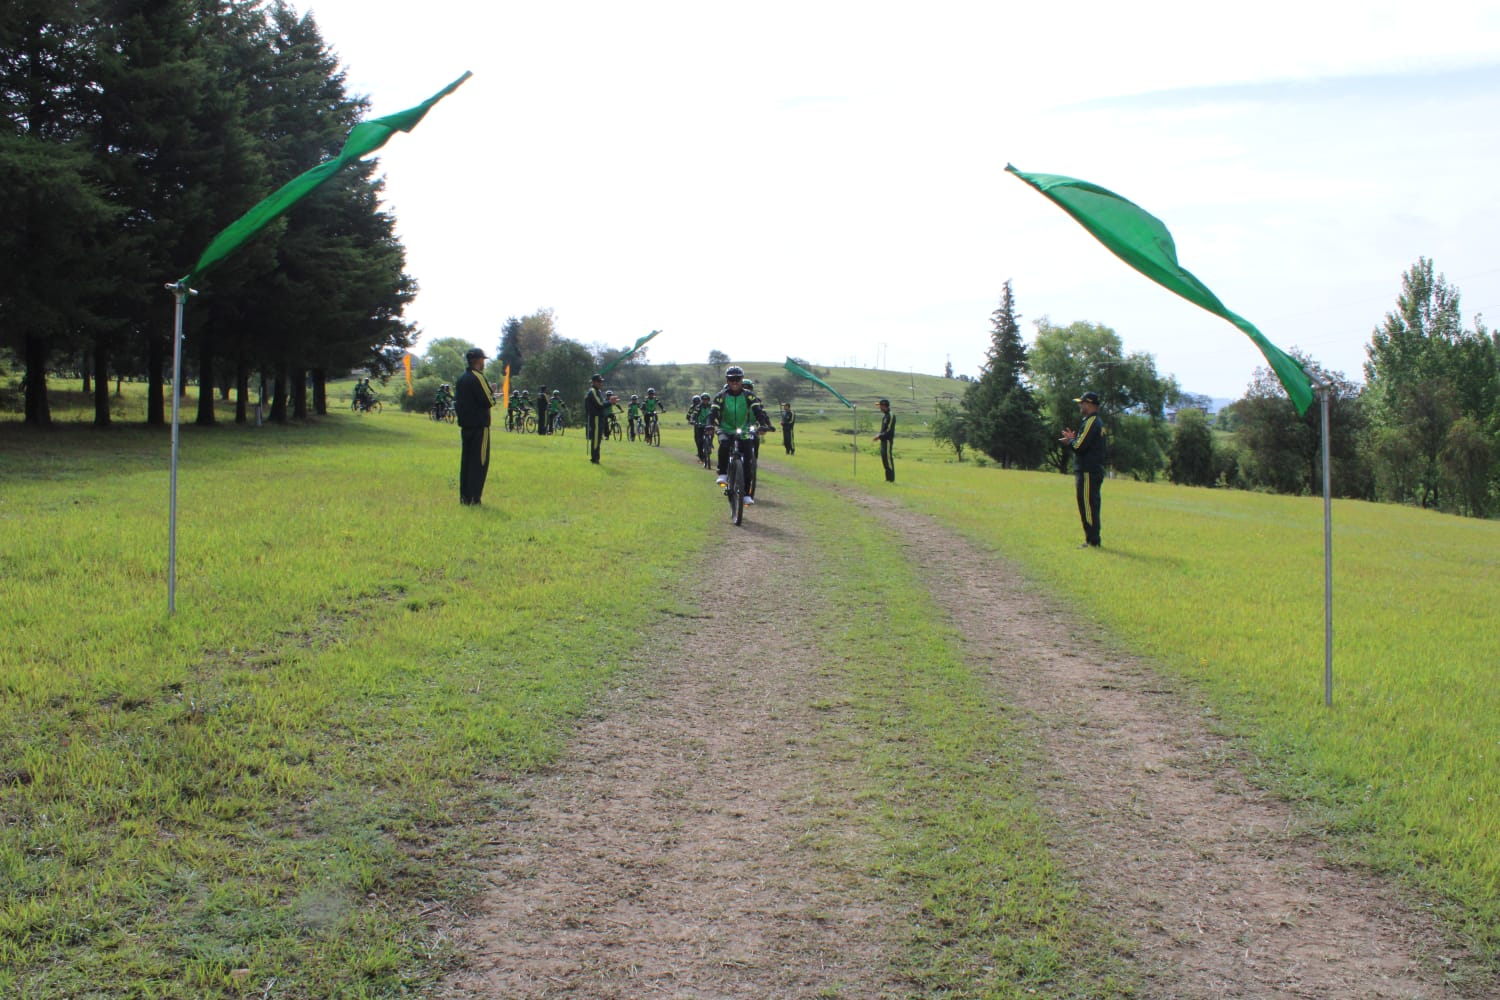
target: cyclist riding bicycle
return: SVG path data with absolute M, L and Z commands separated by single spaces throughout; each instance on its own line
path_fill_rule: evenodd
M 711 425 L 712 407 L 712 397 L 706 392 L 699 397 L 700 403 L 694 419 L 695 440 L 697 445 L 697 455 L 705 468 L 713 468 L 713 433 Z
M 749 431 L 753 422 L 759 433 L 769 431 L 771 423 L 759 399 L 746 389 L 743 368 L 732 366 L 725 371 L 726 384 L 724 389 L 713 398 L 710 409 L 710 423 L 719 441 L 716 484 L 726 486 L 729 456 L 736 439 Z M 752 448 L 747 458 L 746 480 L 748 485 L 745 502 L 753 505 L 755 474 L 755 454 Z
M 439 387 L 435 396 L 433 410 L 435 419 L 441 420 L 445 418 L 453 400 L 451 386 L 447 383 L 442 383 Z
M 559 390 L 553 389 L 547 405 L 547 416 L 548 432 L 552 433 L 559 429 L 564 417 L 563 401 Z
M 606 436 L 617 440 L 623 434 L 618 418 L 618 414 L 623 408 L 616 393 L 612 390 L 606 390 L 605 395 L 606 429 Z
M 645 433 L 641 418 L 641 408 L 640 397 L 636 394 L 632 394 L 629 399 L 629 404 L 627 408 L 627 431 L 629 440 L 634 441 L 639 433 Z
M 643 425 L 647 431 L 648 439 L 652 439 L 652 435 L 656 434 L 654 441 L 659 444 L 659 427 L 661 415 L 665 412 L 665 404 L 657 397 L 655 388 L 648 388 L 645 400 L 642 403 L 642 409 Z

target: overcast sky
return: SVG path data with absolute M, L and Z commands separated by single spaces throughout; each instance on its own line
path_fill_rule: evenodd
M 1500 3 L 1174 2 L 1033 4 L 920 2 L 476 2 L 472 0 L 318 0 L 306 3 L 376 117 L 417 104 L 469 69 L 475 75 L 408 135 L 396 135 L 381 153 L 388 200 L 421 292 L 408 314 L 428 340 L 457 335 L 493 350 L 505 319 L 551 307 L 564 337 L 623 346 L 655 328 L 652 361 L 703 362 L 715 348 L 744 361 L 799 356 L 818 364 L 978 374 L 1003 282 L 1010 279 L 1027 339 L 1036 320 L 1103 323 L 1192 392 L 1237 399 L 1263 359 L 1239 330 L 1136 275 L 1057 208 L 1002 168 L 1069 175 L 1107 187 L 1159 217 L 1175 236 L 1180 263 L 1284 350 L 1297 347 L 1358 381 L 1371 331 L 1394 305 L 1402 273 L 1424 254 L 1460 289 L 1466 325 L 1500 323 Z

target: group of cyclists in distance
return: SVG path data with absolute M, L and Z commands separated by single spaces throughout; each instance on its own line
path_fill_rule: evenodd
M 771 418 L 740 365 L 731 365 L 724 371 L 724 384 L 718 392 L 693 393 L 684 417 L 693 429 L 696 455 L 703 468 L 715 471 L 717 485 L 731 496 L 732 508 L 741 494 L 744 505 L 753 505 L 760 441 L 772 428 Z M 643 396 L 634 392 L 626 397 L 611 389 L 603 391 L 603 436 L 617 441 L 640 442 L 660 446 L 660 425 L 668 407 L 655 388 L 647 388 Z M 569 424 L 569 410 L 560 390 L 542 386 L 533 394 L 529 389 L 514 389 L 506 399 L 491 382 L 491 396 L 505 411 L 503 421 L 506 432 L 562 435 Z M 454 386 L 444 381 L 437 391 L 430 414 L 434 420 L 451 422 L 456 412 Z M 792 427 L 794 420 L 788 403 L 781 403 L 780 420 L 787 455 L 794 454 Z

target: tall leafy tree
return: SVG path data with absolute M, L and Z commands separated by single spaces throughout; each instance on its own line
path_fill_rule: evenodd
M 1026 346 L 1021 336 L 1011 283 L 1008 279 L 1003 286 L 1000 304 L 992 314 L 991 341 L 979 380 L 966 391 L 962 404 L 970 443 L 988 455 L 1005 468 L 1035 468 L 1046 455 L 1047 444 L 1039 404 L 1030 386 Z
M 1425 507 L 1487 509 L 1488 502 L 1475 503 L 1475 483 L 1487 483 L 1492 477 L 1484 456 L 1494 454 L 1500 422 L 1496 399 L 1500 389 L 1500 357 L 1495 340 L 1476 319 L 1474 330 L 1464 328 L 1458 289 L 1450 285 L 1429 259 L 1422 257 L 1402 275 L 1402 288 L 1394 308 L 1372 334 L 1364 366 L 1371 417 L 1375 425 L 1380 478 L 1385 497 L 1400 502 L 1413 499 Z
M 1046 426 L 1059 428 L 1076 424 L 1078 409 L 1073 401 L 1082 391 L 1098 391 L 1110 430 L 1111 464 L 1119 471 L 1150 480 L 1164 467 L 1169 433 L 1165 426 L 1166 407 L 1179 401 L 1182 394 L 1174 378 L 1158 374 L 1153 356 L 1143 352 L 1125 354 L 1120 336 L 1107 326 L 1081 321 L 1059 328 L 1044 318 L 1039 322 L 1029 357 L 1041 400 Z M 1069 453 L 1048 434 L 1048 462 L 1061 472 L 1068 470 Z
M 580 343 L 560 337 L 553 346 L 528 362 L 528 377 L 531 382 L 560 390 L 562 398 L 572 413 L 575 426 L 579 420 L 581 401 L 589 386 L 589 376 L 597 367 L 597 360 L 593 352 Z
M 1241 452 L 1240 473 L 1246 484 L 1293 495 L 1321 493 L 1321 407 L 1315 405 L 1299 416 L 1276 375 L 1269 367 L 1257 368 L 1245 397 L 1233 404 L 1237 441 Z M 1331 488 L 1336 496 L 1367 499 L 1372 495 L 1373 477 L 1362 445 L 1368 434 L 1365 405 L 1359 387 L 1348 380 L 1342 372 L 1326 372 L 1304 353 L 1294 348 L 1289 352 L 1309 371 L 1330 382 L 1330 418 Z
M 516 336 L 519 352 L 527 361 L 534 359 L 552 347 L 558 335 L 553 309 L 543 308 L 521 318 Z
M 1205 414 L 1195 407 L 1178 410 L 1168 457 L 1169 478 L 1173 483 L 1197 486 L 1213 486 L 1217 474 L 1212 433 Z

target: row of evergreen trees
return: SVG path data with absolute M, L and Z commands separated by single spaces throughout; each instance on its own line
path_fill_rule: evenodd
M 932 427 L 935 438 L 957 449 L 975 448 L 1006 468 L 1067 468 L 1068 456 L 1057 440 L 1057 430 L 1078 420 L 1073 398 L 1086 388 L 1100 392 L 1111 430 L 1110 460 L 1116 472 L 1151 481 L 1164 474 L 1174 482 L 1306 494 L 1321 492 L 1320 407 L 1298 415 L 1272 371 L 1258 368 L 1245 396 L 1208 421 L 1203 400 L 1184 393 L 1173 378 L 1159 376 L 1150 354 L 1125 354 L 1114 330 L 1086 322 L 1059 328 L 1041 320 L 1030 348 L 1023 341 L 1010 282 L 992 319 L 991 343 L 980 379 L 969 386 L 958 406 L 941 405 Z M 1330 383 L 1331 488 L 1340 497 L 1403 503 L 1485 518 L 1500 508 L 1500 334 L 1487 330 L 1479 317 L 1466 329 L 1460 309 L 1460 295 L 1424 256 L 1404 274 L 1396 306 L 1371 333 L 1362 386 L 1294 349 L 1291 354 Z
M 351 128 L 367 111 L 367 99 L 347 93 L 344 73 L 310 15 L 300 15 L 280 0 L 8 0 L 0 20 L 0 161 L 0 256 L 7 277 L 0 289 L 0 345 L 12 351 L 24 369 L 25 422 L 49 424 L 46 372 L 80 370 L 93 387 L 96 424 L 108 424 L 110 376 L 142 376 L 150 382 L 147 422 L 165 423 L 165 386 L 172 350 L 173 298 L 162 286 L 186 273 L 214 235 L 281 184 L 337 152 Z M 381 182 L 369 160 L 349 168 L 308 196 L 241 251 L 218 266 L 186 308 L 184 366 L 200 383 L 198 423 L 214 422 L 214 398 L 237 391 L 237 420 L 244 420 L 254 372 L 271 383 L 272 419 L 325 409 L 324 379 L 356 367 L 392 371 L 414 336 L 402 313 L 416 293 L 392 219 L 380 206 Z

